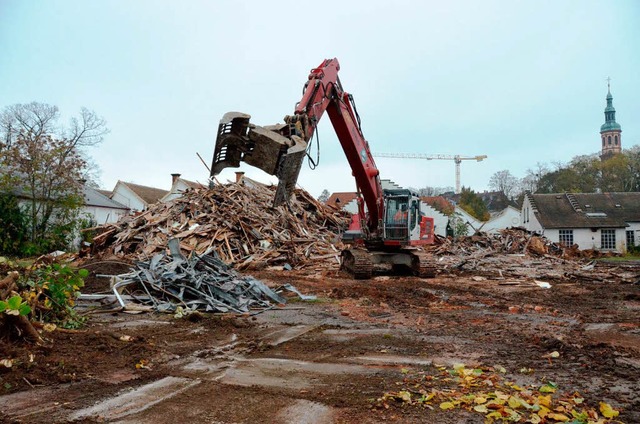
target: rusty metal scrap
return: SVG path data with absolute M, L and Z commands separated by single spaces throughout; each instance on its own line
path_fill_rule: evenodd
M 341 247 L 338 234 L 346 228 L 349 221 L 345 213 L 335 211 L 318 202 L 304 190 L 296 189 L 288 205 L 271 208 L 275 188 L 255 183 L 234 183 L 225 185 L 217 185 L 210 189 L 195 189 L 187 191 L 183 196 L 168 203 L 158 203 L 136 216 L 127 217 L 117 223 L 99 227 L 100 234 L 94 237 L 91 254 L 113 254 L 134 259 L 147 259 L 165 250 L 169 239 L 174 238 L 179 240 L 180 249 L 186 256 L 202 254 L 207 251 L 215 252 L 224 262 L 234 265 L 239 270 L 256 268 L 265 266 L 290 264 L 299 268 L 318 260 L 337 257 Z

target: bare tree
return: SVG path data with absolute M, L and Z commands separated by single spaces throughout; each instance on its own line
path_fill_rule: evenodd
M 519 188 L 519 183 L 518 179 L 514 176 L 507 170 L 503 170 L 497 172 L 490 178 L 489 185 L 493 190 L 502 192 L 508 199 L 512 199 L 516 195 Z
M 105 120 L 92 111 L 83 107 L 78 117 L 71 118 L 67 126 L 59 125 L 60 113 L 57 106 L 34 102 L 26 104 L 17 104 L 6 107 L 0 115 L 0 141 L 6 147 L 10 147 L 19 134 L 28 139 L 35 140 L 47 135 L 59 140 L 65 139 L 69 151 L 83 147 L 96 145 L 100 143 L 108 132 Z
M 318 201 L 322 203 L 326 203 L 330 196 L 330 194 L 328 190 L 326 189 L 324 189 L 318 198 Z
M 527 169 L 525 177 L 521 179 L 520 184 L 522 191 L 527 190 L 533 193 L 537 191 L 541 178 L 550 172 L 549 168 L 545 163 L 538 162 L 535 168 L 531 168 Z

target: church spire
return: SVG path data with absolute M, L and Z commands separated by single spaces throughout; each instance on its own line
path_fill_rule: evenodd
M 605 122 L 601 127 L 600 131 L 602 144 L 602 150 L 601 157 L 604 159 L 621 152 L 621 126 L 616 122 L 615 115 L 615 109 L 613 106 L 613 97 L 611 93 L 610 86 L 611 78 L 607 78 L 608 94 L 607 92 L 606 100 L 607 104 L 604 111 L 605 117 Z

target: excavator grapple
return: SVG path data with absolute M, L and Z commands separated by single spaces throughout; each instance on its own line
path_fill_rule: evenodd
M 306 151 L 307 143 L 296 135 L 289 135 L 289 126 L 284 124 L 265 127 L 250 124 L 250 115 L 238 112 L 229 112 L 224 115 L 219 124 L 214 154 L 211 167 L 210 184 L 214 184 L 212 179 L 227 167 L 239 167 L 241 162 L 245 162 L 250 165 L 258 168 L 271 175 L 278 176 L 279 182 L 274 199 L 274 207 L 286 202 L 294 189 Z

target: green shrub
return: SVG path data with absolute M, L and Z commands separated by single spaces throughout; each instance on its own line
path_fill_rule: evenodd
M 80 290 L 84 285 L 84 279 L 90 274 L 86 269 L 75 270 L 69 266 L 56 263 L 44 267 L 35 270 L 27 284 L 31 289 L 30 297 L 42 302 L 43 307 L 37 318 L 44 321 L 56 323 L 65 328 L 76 328 L 81 326 L 86 319 L 78 315 L 74 308 L 76 299 L 80 296 Z
M 0 194 L 0 254 L 7 255 L 16 255 L 20 254 L 24 243 L 27 237 L 27 228 L 25 215 L 19 206 L 17 198 L 13 195 L 9 194 Z

